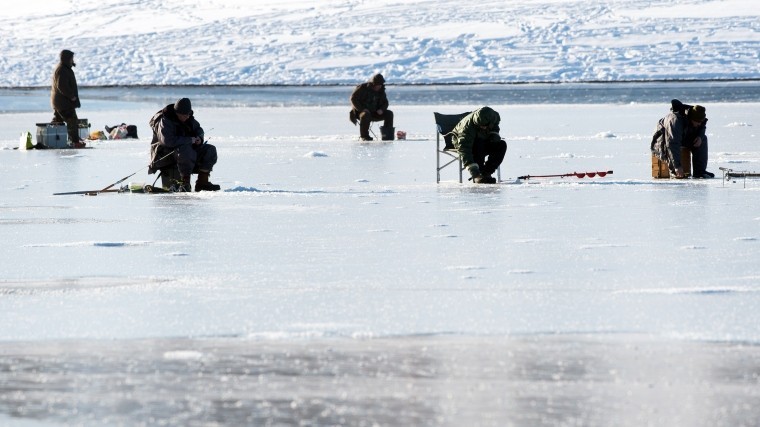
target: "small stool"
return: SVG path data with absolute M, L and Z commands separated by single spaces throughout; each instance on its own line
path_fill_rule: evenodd
M 667 162 L 661 160 L 654 155 L 652 155 L 652 177 L 657 179 L 666 178 L 670 178 L 670 174 Z M 681 160 L 684 176 L 691 176 L 691 153 L 689 149 L 685 147 L 681 147 Z

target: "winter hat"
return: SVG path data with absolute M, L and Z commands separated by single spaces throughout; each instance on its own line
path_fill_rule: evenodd
M 191 101 L 187 98 L 180 98 L 174 105 L 175 112 L 179 114 L 188 115 L 192 114 Z
M 689 120 L 699 122 L 703 122 L 706 117 L 706 111 L 704 107 L 700 105 L 695 105 L 688 110 L 687 116 Z
M 385 83 L 385 80 L 381 73 L 373 75 L 370 81 L 372 83 L 375 85 L 381 85 Z

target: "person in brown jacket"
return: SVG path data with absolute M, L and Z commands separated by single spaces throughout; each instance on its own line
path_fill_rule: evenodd
M 60 61 L 54 72 L 52 81 L 51 94 L 51 104 L 54 111 L 54 116 L 52 122 L 65 122 L 67 125 L 68 134 L 72 147 L 77 148 L 83 148 L 86 144 L 79 138 L 79 121 L 75 109 L 81 107 L 76 79 L 73 69 L 75 65 L 73 52 L 69 50 L 62 50 L 60 53 Z
M 380 74 L 376 74 L 367 82 L 356 86 L 350 98 L 352 109 L 350 112 L 350 120 L 355 125 L 359 122 L 361 140 L 366 141 L 373 140 L 369 135 L 369 130 L 371 122 L 376 121 L 382 121 L 384 122 L 380 129 L 382 140 L 394 140 L 393 116 L 393 112 L 388 109 L 389 104 L 385 90 L 385 78 Z

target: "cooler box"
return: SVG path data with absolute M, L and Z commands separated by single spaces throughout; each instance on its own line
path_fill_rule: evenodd
M 652 178 L 669 178 L 670 176 L 669 170 L 667 162 L 661 160 L 654 155 L 652 155 Z M 682 147 L 681 150 L 681 156 L 684 175 L 689 176 L 691 175 L 691 153 L 688 148 Z
M 38 144 L 42 144 L 50 148 L 69 148 L 68 142 L 67 128 L 64 123 L 37 123 L 36 140 Z

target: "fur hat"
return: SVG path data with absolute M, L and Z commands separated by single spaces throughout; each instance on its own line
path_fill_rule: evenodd
M 688 119 L 692 121 L 701 122 L 705 120 L 706 116 L 706 112 L 705 107 L 699 105 L 695 105 L 689 109 L 687 115 Z
M 370 81 L 372 84 L 377 85 L 383 85 L 385 82 L 385 80 L 381 73 L 373 75 Z
M 191 101 L 187 98 L 180 98 L 174 105 L 175 112 L 179 114 L 188 115 L 192 114 Z

